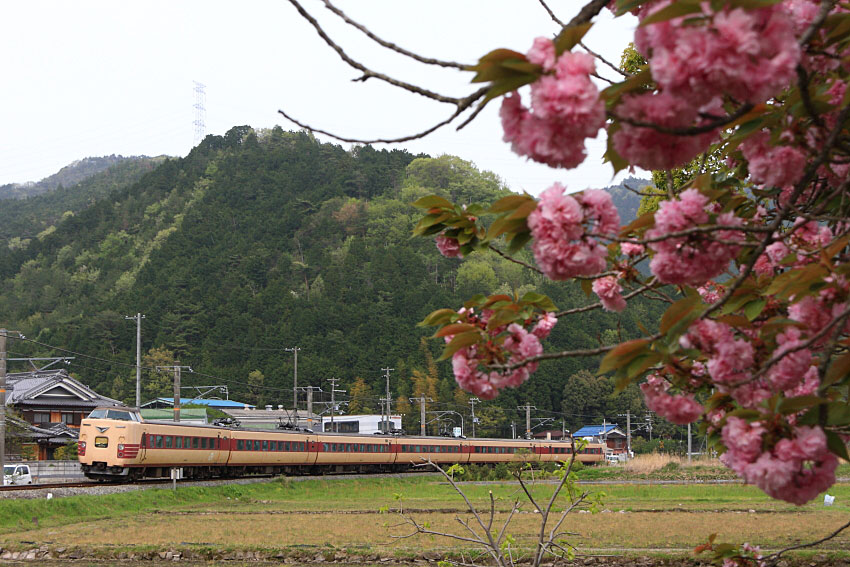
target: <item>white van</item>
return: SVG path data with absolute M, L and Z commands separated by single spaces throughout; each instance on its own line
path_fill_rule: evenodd
M 9 464 L 4 466 L 4 478 L 3 485 L 31 485 L 33 482 L 29 466 L 22 464 Z

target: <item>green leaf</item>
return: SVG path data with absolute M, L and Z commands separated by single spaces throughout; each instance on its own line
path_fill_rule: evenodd
M 510 239 L 510 243 L 509 247 L 508 252 L 512 254 L 522 249 L 531 239 L 531 231 L 525 231 L 523 232 L 517 233 Z
M 643 27 L 652 24 L 667 21 L 672 19 L 690 14 L 698 13 L 702 13 L 702 8 L 699 2 L 691 0 L 680 0 L 659 10 L 644 18 L 640 23 L 638 27 Z
M 480 108 L 486 105 L 490 100 L 507 93 L 512 92 L 527 84 L 530 84 L 538 79 L 538 75 L 524 75 L 515 75 L 493 82 L 491 87 L 479 105 Z
M 850 461 L 850 455 L 848 455 L 847 447 L 841 437 L 833 431 L 826 430 L 825 432 L 827 440 L 827 446 L 832 453 L 846 461 Z
M 567 51 L 570 51 L 573 47 L 579 43 L 592 26 L 592 22 L 588 22 L 583 24 L 563 28 L 554 41 L 556 54 L 560 55 Z
M 454 353 L 462 348 L 478 343 L 481 339 L 481 335 L 477 330 L 456 335 L 452 340 L 445 348 L 439 360 L 445 360 L 452 357 Z
M 830 363 L 828 370 L 822 384 L 822 387 L 826 387 L 838 383 L 847 377 L 850 372 L 850 353 L 845 353 Z
M 850 422 L 850 404 L 843 401 L 835 401 L 827 404 L 827 419 L 826 424 L 829 426 L 847 426 Z
M 692 321 L 698 317 L 702 310 L 696 308 L 702 305 L 701 300 L 699 296 L 689 296 L 677 301 L 670 306 L 662 316 L 659 328 L 659 332 L 667 335 L 672 327 L 683 321 Z
M 781 398 L 778 408 L 779 413 L 786 415 L 796 413 L 813 406 L 819 405 L 827 400 L 824 399 L 817 396 L 796 396 L 798 397 L 786 398 Z
M 763 298 L 747 303 L 744 307 L 744 312 L 749 320 L 752 321 L 756 319 L 762 312 L 767 303 L 767 299 Z
M 447 325 L 438 330 L 431 338 L 440 338 L 449 335 L 457 335 L 457 334 L 477 329 L 477 327 L 473 325 L 465 323 L 456 323 Z
M 420 198 L 411 205 L 420 208 L 429 209 L 434 208 L 453 209 L 454 205 L 444 198 L 436 195 L 431 195 Z
M 606 101 L 606 105 L 610 108 L 622 95 L 632 91 L 639 90 L 652 82 L 652 76 L 649 68 L 646 65 L 642 70 L 620 83 L 609 86 L 600 93 L 601 98 Z M 609 138 L 610 136 L 610 128 L 609 130 Z
M 600 375 L 628 364 L 633 359 L 648 349 L 649 341 L 645 339 L 636 339 L 622 343 L 607 353 L 601 362 L 598 372 Z
M 414 229 L 414 234 L 421 234 L 427 229 L 439 224 L 453 216 L 449 213 L 443 213 L 441 214 L 429 214 L 422 218 Z
M 523 195 L 511 195 L 500 199 L 491 205 L 487 212 L 491 213 L 502 213 L 514 210 L 528 200 L 534 200 L 531 196 L 525 194 Z
M 445 308 L 443 309 L 436 310 L 431 313 L 421 322 L 416 326 L 433 326 L 445 324 L 451 320 L 452 316 L 457 315 L 456 310 Z

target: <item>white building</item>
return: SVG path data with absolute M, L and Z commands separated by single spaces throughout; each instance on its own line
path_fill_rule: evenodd
M 333 424 L 331 424 L 331 418 L 327 416 L 322 417 L 322 430 L 325 432 L 351 433 L 369 435 L 382 432 L 382 427 L 384 416 L 380 415 L 342 415 L 333 417 Z M 401 415 L 390 415 L 390 431 L 397 430 L 401 430 L 401 423 L 402 419 Z

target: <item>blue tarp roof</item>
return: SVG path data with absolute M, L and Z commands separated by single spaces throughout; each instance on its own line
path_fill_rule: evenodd
M 618 427 L 617 424 L 605 424 L 604 429 L 602 425 L 595 425 L 585 426 L 573 433 L 573 437 L 579 438 L 584 437 L 596 437 L 610 432 Z
M 184 398 L 180 397 L 180 405 L 203 405 L 216 408 L 234 408 L 241 409 L 254 408 L 255 406 L 231 400 L 207 399 Z M 173 404 L 173 397 L 162 397 L 156 399 L 164 403 Z

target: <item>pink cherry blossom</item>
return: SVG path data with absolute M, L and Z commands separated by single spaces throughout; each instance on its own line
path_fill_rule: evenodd
M 504 97 L 500 113 L 504 132 L 504 140 L 511 143 L 513 152 L 553 167 L 574 168 L 586 158 L 585 138 L 595 137 L 605 122 L 605 109 L 597 88 L 590 77 L 595 68 L 594 58 L 586 53 L 564 53 L 555 61 L 555 50 L 551 40 L 546 38 L 536 38 L 527 60 L 542 66 L 547 73 L 531 85 L 531 109 L 523 106 L 519 93 L 515 92 Z
M 683 17 L 639 27 L 635 35 L 636 46 L 649 61 L 653 77 L 663 91 L 689 102 L 693 106 L 699 106 L 719 95 L 729 95 L 740 101 L 760 103 L 779 93 L 795 79 L 795 69 L 801 57 L 801 50 L 796 40 L 793 22 L 787 11 L 775 5 L 753 10 L 723 8 L 714 14 L 706 2 L 703 9 L 703 20 Z M 641 19 L 669 5 L 669 0 L 653 3 L 641 12 Z
M 656 375 L 651 375 L 640 387 L 648 408 L 673 423 L 683 425 L 696 421 L 704 413 L 704 409 L 691 395 L 671 395 L 666 392 L 670 386 L 666 380 Z
M 648 244 L 656 252 L 650 264 L 651 271 L 664 283 L 698 285 L 724 272 L 739 250 L 738 246 L 715 240 L 721 239 L 726 241 L 740 239 L 740 234 L 732 230 L 715 231 L 714 236 L 696 233 L 688 236 L 674 237 Z M 649 238 L 662 237 L 672 232 L 682 231 L 708 222 L 709 218 L 706 208 L 709 199 L 694 189 L 688 189 L 681 194 L 679 200 L 667 201 L 663 202 L 655 216 L 655 227 L 646 232 Z M 718 216 L 717 223 L 726 226 L 738 226 L 743 222 L 731 213 L 725 213 Z
M 807 158 L 806 154 L 800 148 L 788 145 L 770 145 L 770 134 L 765 131 L 760 131 L 746 139 L 740 146 L 742 153 L 747 161 L 751 179 L 757 184 L 768 187 L 783 187 L 794 185 L 802 176 Z
M 707 149 L 716 137 L 716 130 L 697 135 L 683 136 L 660 132 L 654 128 L 632 125 L 627 121 L 636 121 L 671 128 L 688 128 L 699 124 L 698 115 L 703 109 L 695 106 L 688 101 L 665 92 L 626 95 L 616 110 L 617 115 L 625 119 L 620 125 L 620 129 L 613 134 L 613 143 L 617 152 L 631 163 L 649 170 L 654 169 L 661 170 L 672 169 L 689 161 Z
M 558 320 L 552 312 L 547 312 L 539 319 L 532 331 L 533 334 L 541 340 L 547 338 L 551 331 L 554 327 Z
M 626 300 L 621 296 L 622 289 L 618 282 L 616 277 L 611 276 L 607 276 L 593 280 L 592 289 L 600 299 L 604 310 L 608 311 L 619 312 L 623 311 L 627 305 Z
M 436 245 L 441 254 L 445 257 L 463 257 L 460 251 L 460 247 L 457 239 L 448 237 L 441 234 L 436 237 L 435 240 Z
M 629 257 L 635 257 L 643 254 L 645 249 L 643 245 L 635 243 L 624 242 L 620 244 L 621 252 Z
M 590 190 L 574 197 L 564 194 L 565 188 L 557 183 L 542 193 L 537 208 L 529 214 L 527 222 L 533 237 L 532 250 L 538 265 L 547 277 L 554 280 L 564 280 L 572 277 L 594 275 L 604 270 L 606 264 L 607 248 L 594 238 L 585 235 L 588 228 L 596 232 L 610 234 L 619 228 L 619 218 L 608 194 L 602 191 Z

